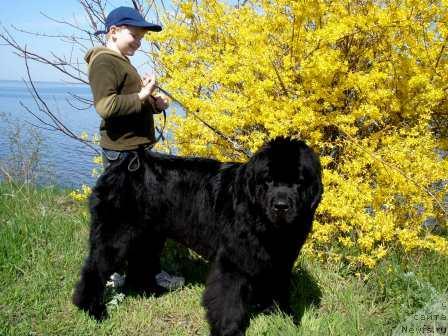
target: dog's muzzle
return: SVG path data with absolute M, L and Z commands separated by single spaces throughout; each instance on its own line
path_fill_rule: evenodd
M 271 190 L 270 207 L 270 212 L 272 217 L 275 221 L 282 220 L 287 220 L 291 216 L 294 211 L 294 196 L 289 187 L 275 187 Z
M 274 212 L 279 213 L 285 213 L 288 211 L 290 207 L 287 201 L 288 200 L 278 200 L 274 202 L 273 207 Z

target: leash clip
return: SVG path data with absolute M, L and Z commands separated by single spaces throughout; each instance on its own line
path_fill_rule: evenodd
M 133 172 L 137 171 L 140 167 L 140 160 L 137 152 L 136 151 L 132 151 L 131 154 L 133 156 L 130 161 L 128 165 L 128 170 L 129 172 Z

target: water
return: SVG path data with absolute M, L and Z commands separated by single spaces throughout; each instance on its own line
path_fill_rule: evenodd
M 93 185 L 96 178 L 92 176 L 92 169 L 97 166 L 92 160 L 92 151 L 84 145 L 58 132 L 52 132 L 40 129 L 38 131 L 43 141 L 42 147 L 40 166 L 45 173 L 37 180 L 41 184 L 53 184 L 66 188 L 77 188 L 84 184 Z M 79 110 L 72 107 L 69 102 L 76 103 L 78 107 L 85 107 L 70 96 L 70 93 L 86 99 L 91 99 L 90 89 L 87 85 L 46 82 L 36 82 L 36 88 L 49 107 L 68 128 L 78 135 L 85 131 L 90 135 L 97 133 L 100 120 L 93 108 Z M 27 141 L 26 135 L 30 133 L 30 123 L 41 125 L 35 118 L 20 105 L 21 102 L 40 116 L 45 116 L 38 109 L 34 100 L 23 81 L 0 81 L 0 114 L 6 114 L 11 122 L 7 122 L 4 118 L 0 118 L 0 163 L 6 161 L 11 154 L 9 137 L 15 126 L 11 125 L 20 125 L 25 133 L 23 137 Z

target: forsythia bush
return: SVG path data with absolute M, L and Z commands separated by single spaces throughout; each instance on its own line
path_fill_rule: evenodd
M 151 41 L 159 45 L 153 56 L 162 72 L 160 81 L 163 87 L 186 106 L 186 116 L 180 113 L 169 118 L 169 126 L 180 154 L 211 156 L 221 160 L 245 160 L 244 156 L 197 118 L 195 114 L 250 151 L 254 151 L 269 138 L 279 135 L 288 135 L 305 139 L 321 156 L 325 190 L 307 251 L 320 256 L 347 260 L 355 265 L 371 267 L 395 247 L 403 250 L 428 249 L 448 254 L 448 241 L 442 234 L 446 228 L 448 193 L 448 98 L 448 1 L 414 0 L 350 1 L 258 0 L 234 6 L 215 0 L 185 0 L 177 3 L 179 11 L 165 18 L 164 31 L 150 36 Z

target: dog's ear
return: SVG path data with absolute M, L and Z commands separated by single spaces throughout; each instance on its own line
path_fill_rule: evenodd
M 317 207 L 321 200 L 323 192 L 323 186 L 321 180 L 319 179 L 321 178 L 317 179 L 316 180 L 310 188 L 311 204 L 311 208 L 313 212 L 315 211 Z
M 255 203 L 256 197 L 256 185 L 255 172 L 252 166 L 247 165 L 245 171 L 246 171 L 245 178 L 245 185 L 244 183 L 246 197 L 252 202 L 250 203 Z
M 234 190 L 234 199 L 239 203 L 243 202 L 244 200 L 248 200 L 252 203 L 256 202 L 255 201 L 255 175 L 253 169 L 247 163 L 242 165 L 238 169 L 233 190 Z
M 304 169 L 306 179 L 311 182 L 306 193 L 308 204 L 310 204 L 310 209 L 314 212 L 318 205 L 321 200 L 323 192 L 322 175 L 322 169 L 319 157 L 311 148 L 307 147 L 302 156 L 302 162 Z

